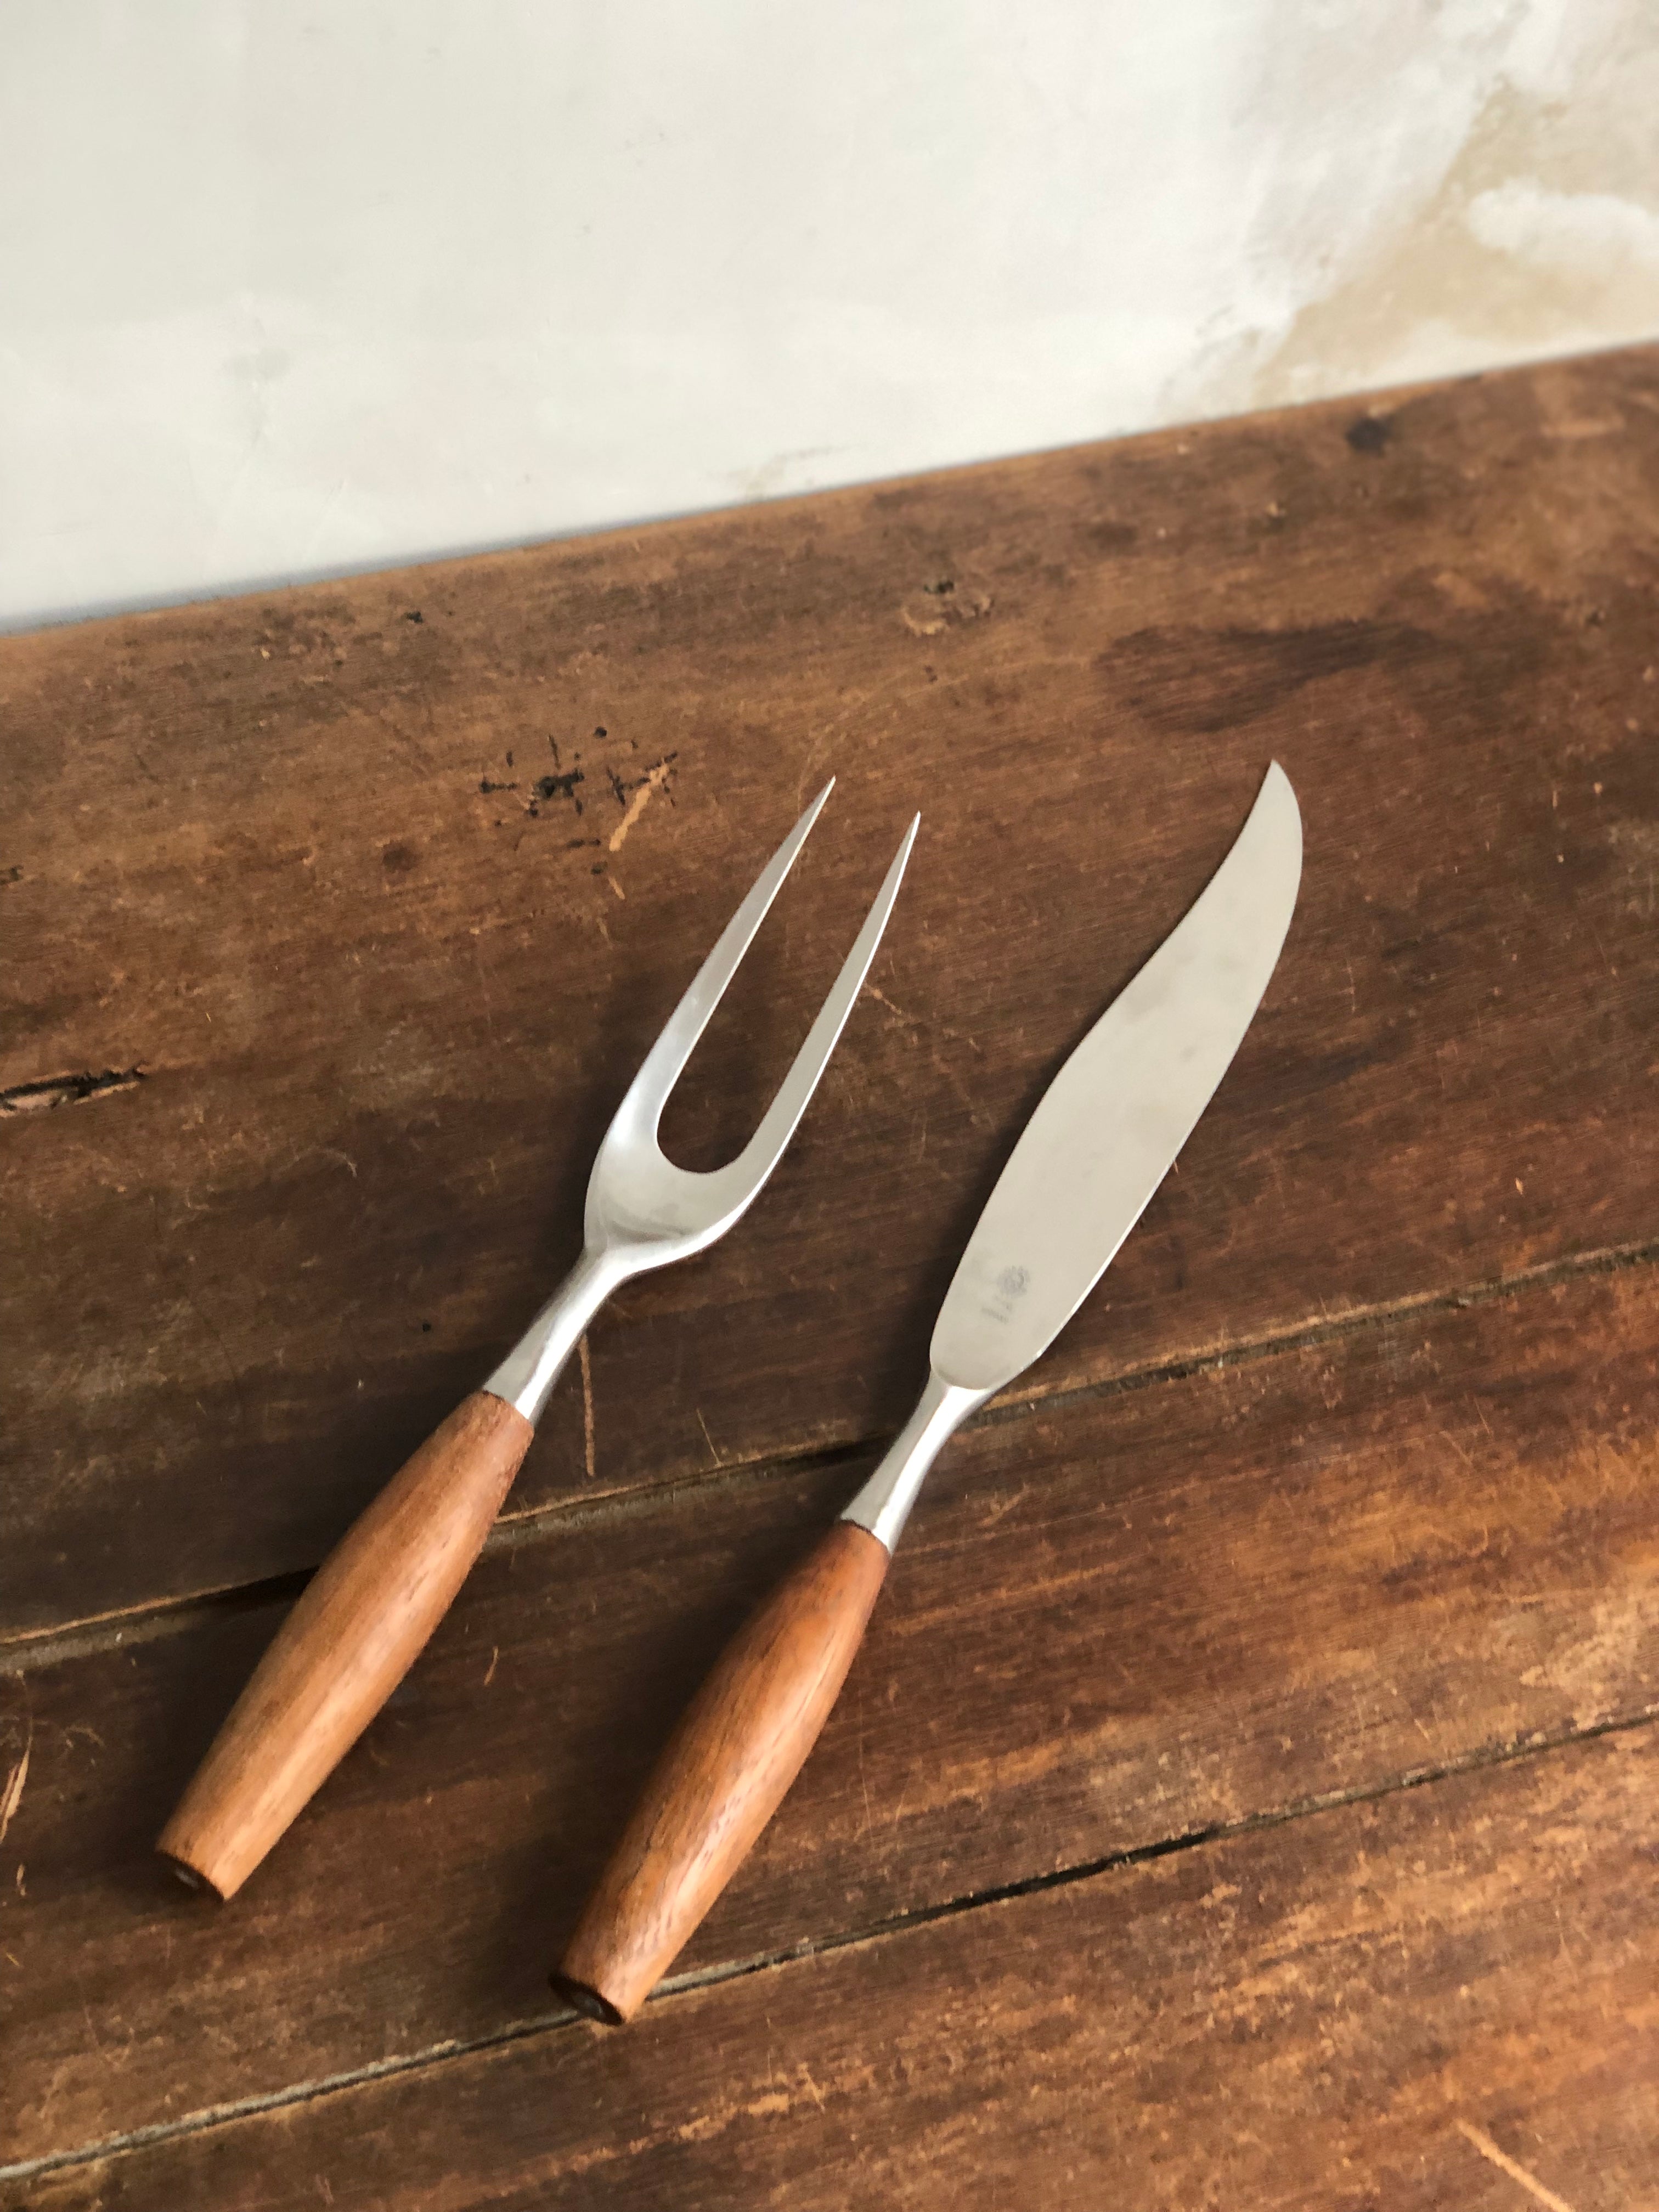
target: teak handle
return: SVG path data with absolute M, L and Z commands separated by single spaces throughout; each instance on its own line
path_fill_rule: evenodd
M 584 1912 L 553 1980 L 555 1987 L 589 2016 L 617 2025 L 632 2018 L 749 1851 L 802 1766 L 845 1680 L 884 1577 L 890 1556 L 885 1546 L 860 1527 L 841 1521 L 738 1632 L 702 1687 L 667 1745 Z
M 504 1401 L 480 1390 L 466 1398 L 418 1449 L 347 1532 L 307 1586 L 222 1728 L 158 1841 L 157 1850 L 227 1899 L 238 1889 L 386 1702 L 441 1619 L 476 1559 L 533 1435 L 532 1423 Z

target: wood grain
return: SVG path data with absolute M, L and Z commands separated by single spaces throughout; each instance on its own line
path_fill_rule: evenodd
M 695 1695 L 654 1768 L 580 1917 L 555 1978 L 555 1988 L 580 2010 L 614 2026 L 631 2020 L 705 1917 L 793 1784 L 842 1689 L 885 1577 L 890 1558 L 884 1544 L 860 1527 L 838 1521 L 744 1626 Z
M 416 1452 L 336 1547 L 292 1608 L 234 1705 L 161 1832 L 156 1849 L 193 1885 L 205 1884 L 224 1899 L 234 1895 L 374 1717 L 423 1648 L 475 1562 L 531 1440 L 532 1425 L 514 1407 L 482 1390 L 471 1395 Z
M 0 2160 L 76 2161 L 0 2179 L 0 2203 L 112 2207 L 1082 2203 L 1627 2207 L 1659 2190 L 1650 1857 L 1659 1646 L 1659 1122 L 1652 1114 L 1659 799 L 1659 349 L 1649 349 L 507 556 L 0 642 L 0 1196 L 12 1234 L 0 1366 Z M 684 1955 L 690 1980 L 617 2037 L 556 2016 L 543 1978 L 690 1689 L 909 1409 L 936 1302 L 1010 1142 L 1064 1054 L 1225 850 L 1270 753 L 1304 798 L 1310 866 L 1284 965 L 1229 1082 L 1109 1276 L 1016 1404 L 988 1413 L 936 1471 L 817 1753 Z M 748 1133 L 916 804 L 924 835 L 878 964 L 808 1120 L 761 1205 L 714 1254 L 624 1291 L 559 1393 L 506 1523 L 424 1656 L 241 1896 L 204 1911 L 153 1859 L 154 1832 L 284 1613 L 296 1579 L 514 1335 L 574 1251 L 592 1151 L 639 1056 L 757 863 L 832 768 L 838 797 L 669 1112 L 670 1150 L 709 1165 Z
M 6 1547 L 0 1629 L 14 1632 L 307 1568 L 520 1328 L 574 1252 L 592 1152 L 628 1078 L 732 902 L 818 780 L 836 770 L 838 795 L 669 1115 L 676 1156 L 707 1165 L 745 1134 L 836 965 L 902 823 L 919 804 L 923 836 L 875 972 L 811 1114 L 761 1204 L 718 1251 L 625 1290 L 594 1328 L 586 1395 L 572 1373 L 529 1457 L 515 1510 L 594 1498 L 890 1432 L 908 1410 L 937 1300 L 1015 1132 L 1070 1046 L 1206 879 L 1274 753 L 1304 802 L 1308 872 L 1283 966 L 1237 1066 L 1133 1239 L 1030 1387 L 1074 1386 L 1659 1235 L 1653 878 L 1659 810 L 1653 614 L 1659 559 L 1659 354 L 1650 349 L 1465 381 L 1384 404 L 1385 438 L 1346 439 L 1360 403 L 1318 407 L 511 555 L 0 641 L 1 1090 L 46 1084 L 65 1103 L 3 1117 L 0 1167 L 13 1261 L 0 1280 Z
M 1416 1315 L 1194 1375 L 980 1419 L 933 1469 L 843 1693 L 794 1790 L 684 1955 L 697 1972 L 867 1930 L 946 1902 L 1627 1719 L 1652 1709 L 1659 1659 L 1659 1279 L 1643 1267 Z M 553 2009 L 544 1978 L 686 1698 L 743 1620 L 859 1484 L 862 1464 L 714 1487 L 530 1534 L 483 1558 L 416 1670 L 247 1889 L 223 1911 L 184 1895 L 152 1858 L 154 1833 L 283 1611 L 237 1602 L 102 1632 L 0 1681 L 0 1780 L 28 1747 L 27 1780 L 0 1855 L 0 2002 L 8 2008 L 0 2133 L 10 2157 L 33 2156 L 518 2028 Z M 618 2141 L 641 2131 L 656 2109 L 617 2093 L 601 2107 Z M 1194 2142 L 1216 2146 L 1225 2128 L 1208 2106 L 1194 2116 Z M 1391 1956 L 1389 1912 L 1377 1904 L 1373 1941 Z
M 1324 2207 L 1338 2212 L 1522 2212 L 1531 2200 L 1579 2212 L 1625 2212 L 1650 2201 L 1659 2174 L 1659 1939 L 1651 1910 L 1653 1802 L 1659 1786 L 1659 1733 L 1650 1728 L 1486 1769 L 996 1904 L 654 2003 L 628 2035 L 574 2024 L 33 2180 L 5 2203 L 38 2212 L 165 2212 L 371 2204 L 380 2212 L 573 2212 L 616 2205 L 684 2212 L 884 2205 L 961 2212 L 1067 2205 Z

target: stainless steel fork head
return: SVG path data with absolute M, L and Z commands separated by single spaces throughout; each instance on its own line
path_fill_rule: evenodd
M 833 777 L 799 818 L 727 925 L 645 1059 L 613 1118 L 594 1163 L 586 1200 L 584 1255 L 569 1278 L 484 1386 L 534 1421 L 586 1322 L 608 1292 L 630 1276 L 692 1255 L 714 1242 L 744 1213 L 778 1163 L 823 1073 L 871 965 L 897 894 L 921 819 L 914 817 L 856 939 L 790 1068 L 751 1138 L 732 1161 L 714 1171 L 693 1172 L 677 1167 L 662 1153 L 657 1134 L 665 1103 L 834 787 Z
M 842 969 L 787 1075 L 750 1139 L 733 1160 L 717 1170 L 698 1173 L 680 1169 L 664 1156 L 656 1135 L 665 1103 L 833 788 L 833 780 L 809 806 L 734 915 L 646 1058 L 617 1110 L 596 1159 L 587 1193 L 585 1226 L 588 1250 L 621 1248 L 633 1255 L 635 1266 L 653 1266 L 691 1255 L 720 1237 L 749 1206 L 778 1163 L 824 1070 L 872 960 L 901 883 L 920 818 L 913 820 Z

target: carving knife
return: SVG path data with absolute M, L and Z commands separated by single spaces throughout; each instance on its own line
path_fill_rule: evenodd
M 955 1428 L 1042 1355 L 1101 1276 L 1168 1171 L 1232 1060 L 1272 976 L 1297 896 L 1302 848 L 1300 815 L 1289 780 L 1274 763 L 1235 844 L 1196 902 L 1076 1048 L 1032 1114 L 970 1237 L 935 1324 L 928 1382 L 908 1423 L 834 1528 L 738 1633 L 697 1694 L 663 1754 L 553 1976 L 554 1986 L 588 2016 L 615 2024 L 631 2018 L 709 1909 L 793 1783 L 842 1687 L 921 1482 Z

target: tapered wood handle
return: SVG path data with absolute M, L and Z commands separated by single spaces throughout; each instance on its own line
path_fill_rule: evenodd
M 797 1775 L 840 1692 L 882 1584 L 890 1554 L 861 1527 L 841 1521 L 737 1635 L 699 1692 L 665 1748 L 553 1978 L 554 1986 L 590 2016 L 617 2024 L 632 2018 L 746 1856 Z
M 348 1531 L 309 1583 L 228 1717 L 158 1841 L 157 1849 L 181 1870 L 228 1899 L 238 1889 L 386 1702 L 448 1607 L 480 1549 L 533 1435 L 532 1425 L 512 1406 L 483 1390 L 471 1395 L 441 1425 Z

